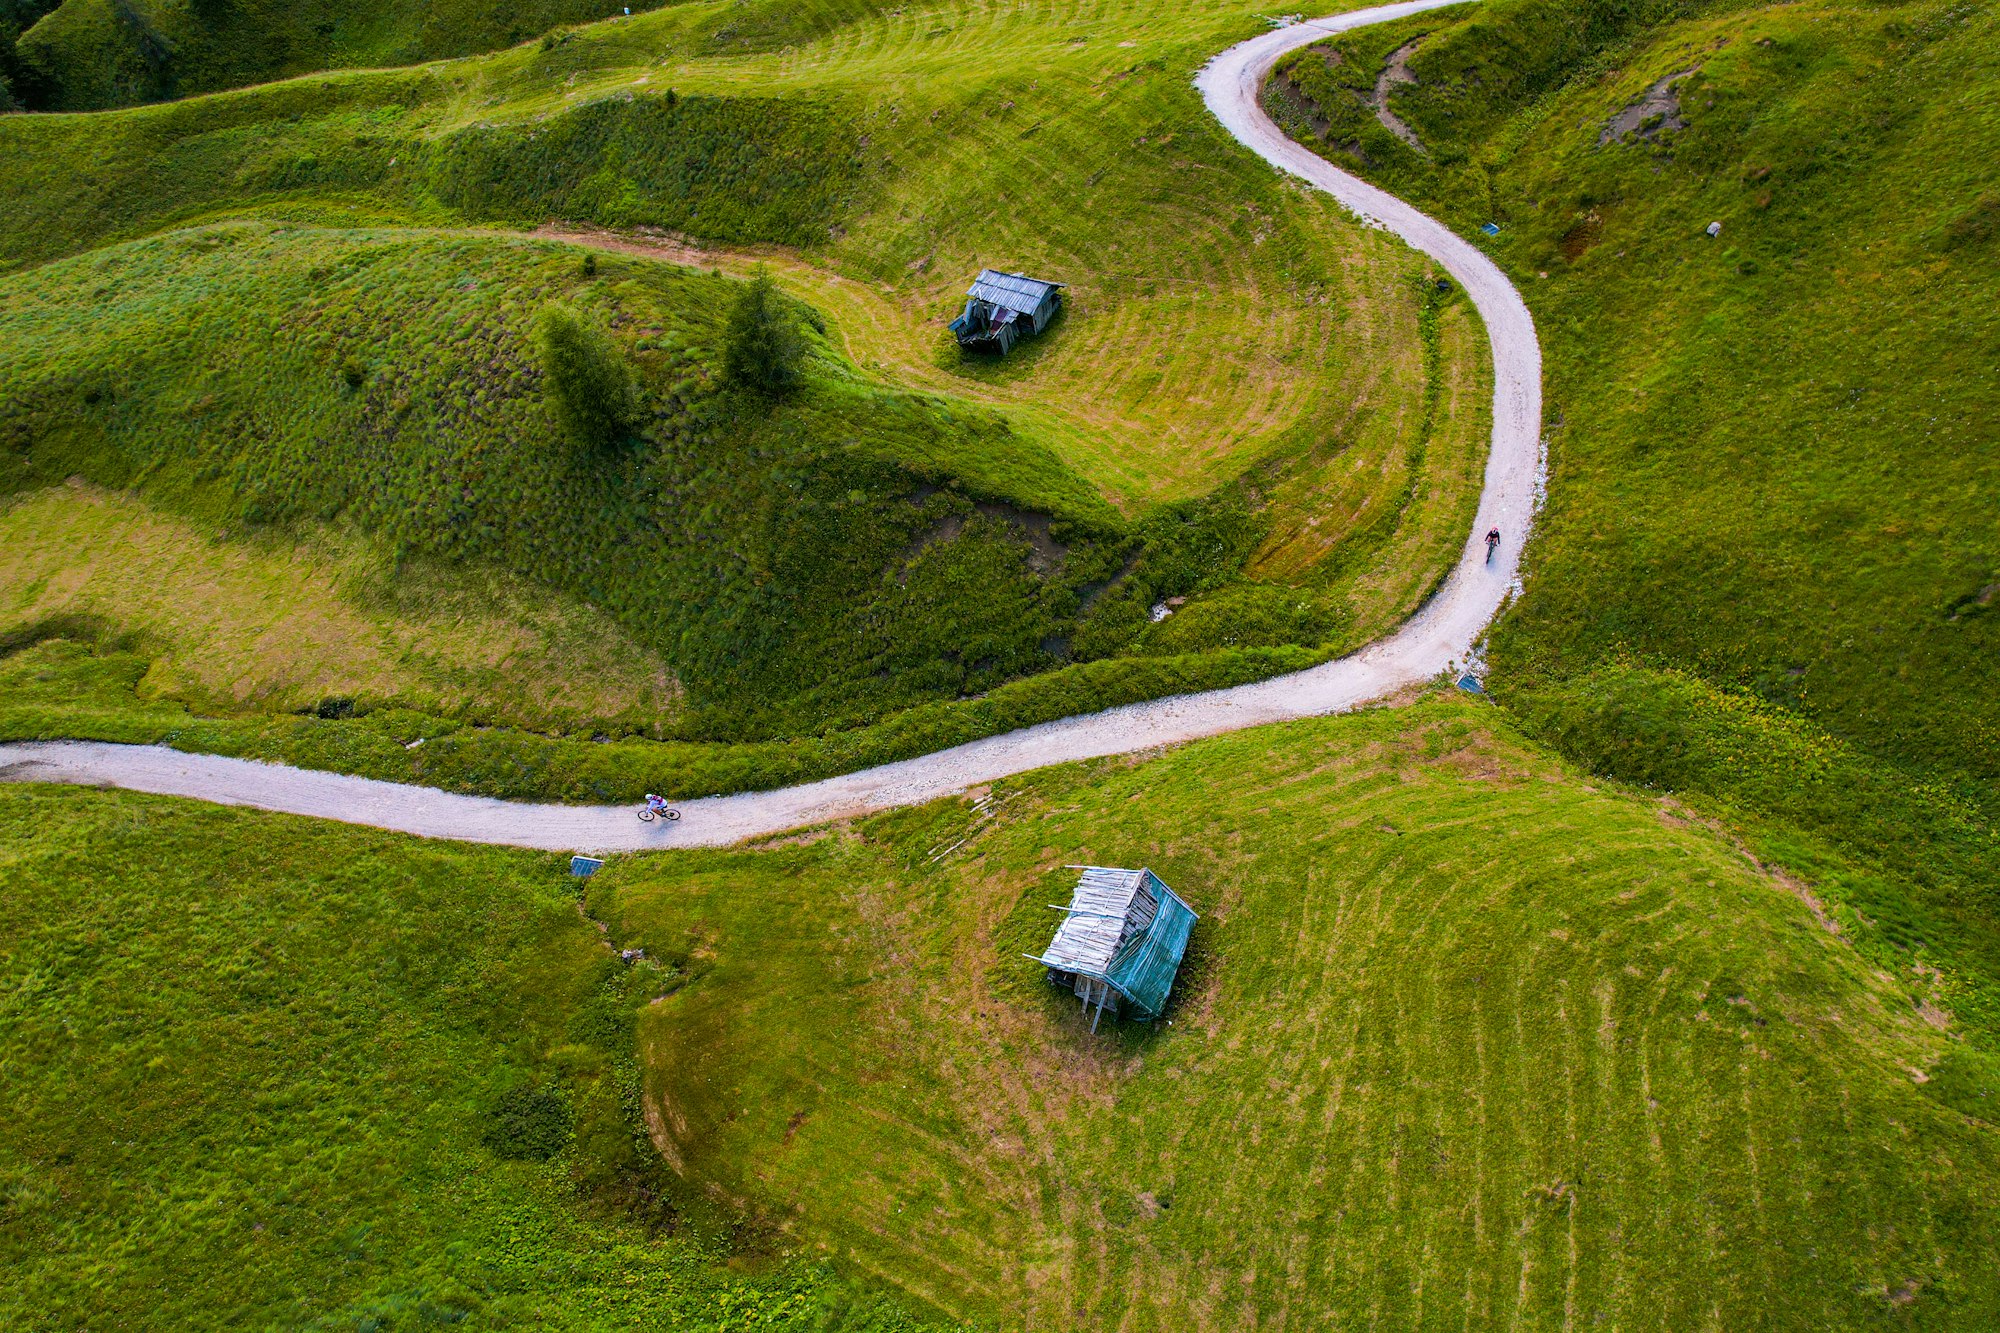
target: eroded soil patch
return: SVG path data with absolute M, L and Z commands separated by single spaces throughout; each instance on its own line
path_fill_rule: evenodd
M 1615 141 L 1628 141 L 1633 135 L 1655 143 L 1663 131 L 1684 129 L 1687 122 L 1682 118 L 1679 85 L 1700 70 L 1698 66 L 1668 75 L 1651 85 L 1640 99 L 1628 105 L 1610 118 L 1598 139 L 1599 146 Z

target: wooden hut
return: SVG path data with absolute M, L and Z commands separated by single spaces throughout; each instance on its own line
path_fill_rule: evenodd
M 949 326 L 962 348 L 1005 355 L 1021 337 L 1041 333 L 1059 310 L 1063 285 L 984 268 L 972 284 L 964 311 Z
M 1136 1019 L 1151 1020 L 1163 1012 L 1197 915 L 1149 869 L 1069 867 L 1082 872 L 1068 907 L 1056 907 L 1067 914 L 1044 954 L 1034 960 L 1046 966 L 1051 982 L 1074 990 L 1087 1008 L 1096 1007 L 1092 1031 L 1108 1008 L 1116 1017 L 1122 1009 Z

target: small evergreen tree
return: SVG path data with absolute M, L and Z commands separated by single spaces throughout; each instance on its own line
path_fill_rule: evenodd
M 635 405 L 630 370 L 609 337 L 567 306 L 553 305 L 541 312 L 532 335 L 544 369 L 551 403 L 565 430 L 579 443 L 592 448 L 608 448 L 622 441 L 629 431 Z
M 725 374 L 737 382 L 768 393 L 780 393 L 797 383 L 804 347 L 794 319 L 784 306 L 766 270 L 761 269 L 739 295 L 730 318 L 726 337 L 724 363 Z

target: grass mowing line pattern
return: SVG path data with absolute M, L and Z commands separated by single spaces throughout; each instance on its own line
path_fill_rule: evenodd
M 588 882 L 588 903 L 623 946 L 700 959 L 707 970 L 639 1020 L 648 1084 L 690 1181 L 728 1194 L 848 1264 L 983 1325 L 1193 1333 L 1236 1328 L 1871 1328 L 1895 1292 L 1920 1286 L 1931 1327 L 1992 1327 L 1996 1233 L 1968 1203 L 1989 1193 L 2000 1142 L 1936 1097 L 1958 1044 L 1922 1017 L 1907 989 L 1716 831 L 1643 794 L 1590 782 L 1525 743 L 1504 713 L 1444 690 L 1417 704 L 1205 741 L 1154 758 L 1045 771 L 997 786 L 984 804 L 958 799 L 879 816 L 829 836 L 743 851 L 622 859 Z M 1140 854 L 1203 912 L 1166 1022 L 1100 1028 L 1018 955 L 1045 944 L 1070 861 L 1122 864 Z
M 1540 467 L 1540 351 L 1527 307 L 1499 268 L 1467 242 L 1406 203 L 1336 169 L 1287 138 L 1258 104 L 1262 80 L 1282 54 L 1334 32 L 1400 18 L 1458 0 L 1415 0 L 1274 31 L 1229 49 L 1204 68 L 1197 85 L 1226 130 L 1266 160 L 1331 194 L 1343 205 L 1434 258 L 1469 293 L 1488 329 L 1494 369 L 1492 436 L 1485 481 L 1473 527 L 1442 590 L 1396 633 L 1359 653 L 1299 673 L 1241 687 L 1155 701 L 1071 718 L 800 786 L 693 801 L 672 831 L 638 824 L 626 807 L 525 805 L 246 761 L 95 743 L 0 746 L 0 773 L 19 779 L 104 783 L 357 822 L 428 836 L 551 848 L 639 850 L 673 846 L 715 846 L 840 818 L 928 801 L 989 781 L 1049 765 L 1138 751 L 1259 725 L 1338 712 L 1420 683 L 1461 662 L 1510 594 L 1535 507 Z M 1488 528 L 1501 529 L 1503 544 L 1489 560 L 1479 539 Z

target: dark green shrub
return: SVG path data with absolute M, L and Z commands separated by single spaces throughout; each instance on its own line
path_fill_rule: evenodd
M 630 371 L 611 339 L 567 306 L 550 306 L 539 316 L 532 335 L 542 365 L 549 399 L 559 421 L 576 442 L 594 448 L 611 447 L 626 438 L 634 412 L 634 393 Z
M 567 1146 L 573 1131 L 573 1116 L 570 1106 L 560 1092 L 549 1088 L 522 1086 L 503 1093 L 489 1115 L 482 1141 L 498 1156 L 510 1160 L 542 1161 L 554 1156 Z
M 784 307 L 767 272 L 761 270 L 741 292 L 732 311 L 726 335 L 725 371 L 732 380 L 764 392 L 779 393 L 797 384 L 804 347 L 793 315 Z

